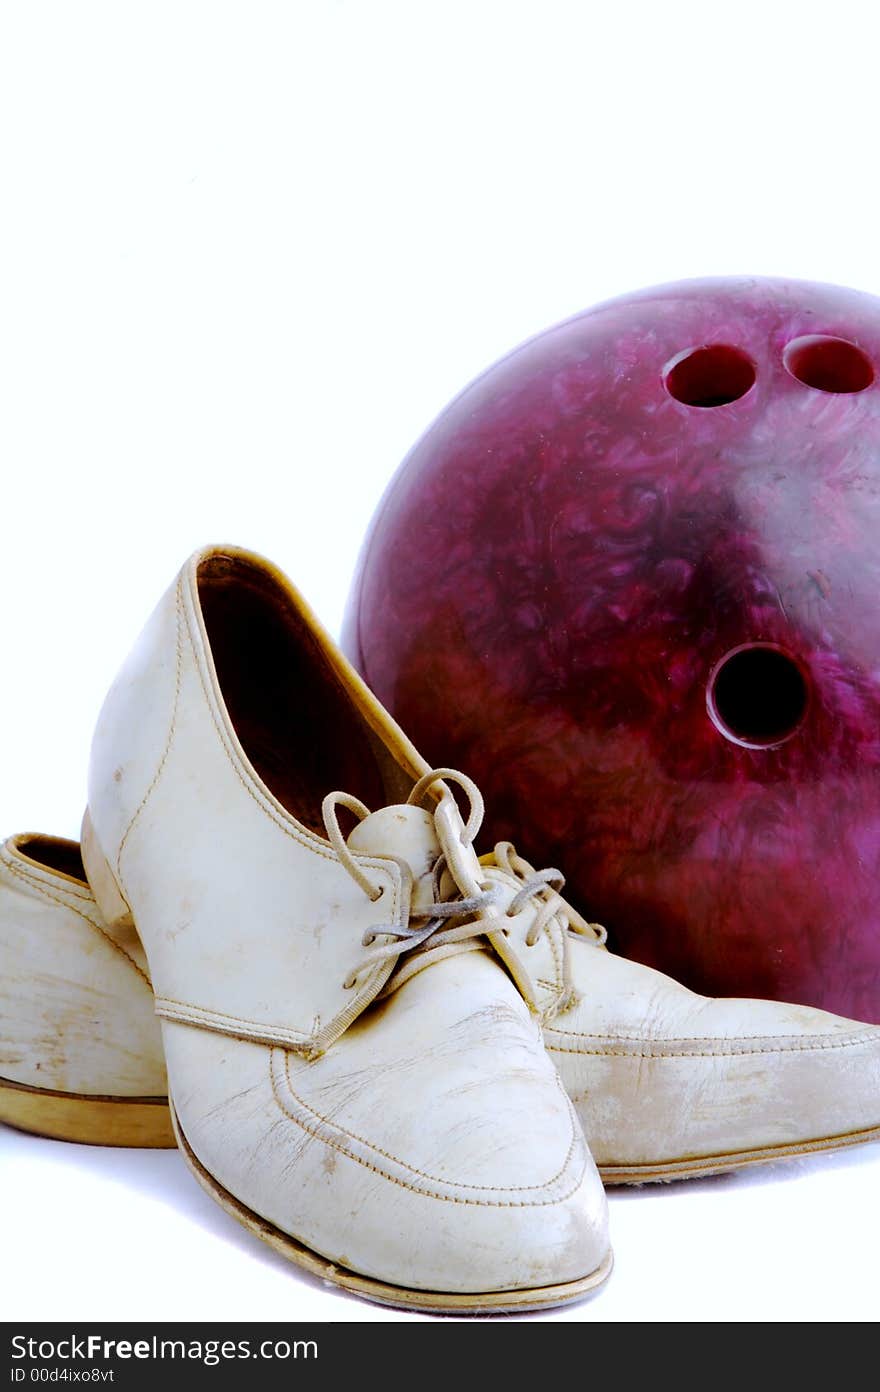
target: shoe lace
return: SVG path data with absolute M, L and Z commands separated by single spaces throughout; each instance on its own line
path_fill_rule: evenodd
M 434 814 L 435 830 L 441 850 L 431 870 L 432 900 L 424 905 L 411 905 L 407 923 L 384 923 L 369 927 L 362 939 L 366 954 L 344 980 L 344 989 L 353 989 L 364 973 L 390 961 L 398 967 L 383 994 L 395 988 L 422 966 L 428 953 L 433 959 L 481 946 L 478 939 L 486 936 L 504 957 L 505 921 L 531 904 L 535 913 L 525 940 L 532 946 L 555 920 L 563 930 L 562 994 L 552 1013 L 571 1005 L 575 998 L 566 939 L 567 932 L 592 938 L 598 947 L 606 942 L 606 929 L 588 922 L 561 897 L 565 877 L 555 867 L 538 871 L 516 852 L 511 842 L 498 842 L 492 853 L 476 862 L 471 848 L 484 817 L 484 802 L 477 785 L 466 775 L 454 769 L 438 768 L 424 775 L 413 787 L 406 802 L 418 806 L 437 782 L 454 782 L 464 791 L 468 804 L 467 819 L 441 817 L 439 806 Z M 355 860 L 340 829 L 337 808 L 345 807 L 362 821 L 371 811 L 361 800 L 342 792 L 332 792 L 324 799 L 322 812 L 327 835 L 346 871 L 372 901 L 377 901 L 384 892 Z M 516 890 L 505 909 L 501 904 L 505 885 Z M 475 874 L 482 866 L 490 872 L 485 878 Z
M 433 900 L 425 905 L 411 905 L 408 923 L 383 923 L 370 927 L 363 935 L 363 946 L 369 950 L 342 983 L 345 989 L 352 989 L 363 975 L 379 965 L 412 953 L 439 952 L 483 935 L 488 925 L 480 916 L 500 898 L 500 888 L 496 886 L 463 886 L 459 883 L 451 895 L 441 898 L 440 883 L 443 872 L 456 857 L 449 852 L 447 828 L 435 817 L 435 827 L 442 850 L 432 869 Z M 342 792 L 333 792 L 324 799 L 322 811 L 326 831 L 343 867 L 372 901 L 378 900 L 383 892 L 355 860 L 339 828 L 337 808 L 343 805 L 361 821 L 370 814 L 370 809 L 358 799 Z M 461 833 L 462 846 L 470 847 L 483 818 L 483 799 L 472 780 L 454 770 L 439 769 L 427 774 L 414 785 L 407 800 L 409 805 L 418 805 L 436 782 L 444 779 L 458 783 L 468 797 L 469 813 Z
M 565 884 L 565 876 L 555 868 L 537 870 L 523 857 L 517 853 L 512 842 L 502 841 L 495 844 L 492 852 L 480 859 L 480 865 L 500 873 L 506 880 L 514 882 L 520 886 L 506 908 L 507 916 L 512 917 L 530 902 L 534 903 L 535 915 L 525 934 L 525 945 L 534 946 L 555 921 L 562 931 L 561 991 L 546 1017 L 555 1016 L 577 1003 L 578 996 L 572 980 L 571 956 L 568 947 L 568 935 L 585 938 L 596 947 L 604 947 L 607 941 L 607 930 L 603 925 L 586 919 L 560 894 Z

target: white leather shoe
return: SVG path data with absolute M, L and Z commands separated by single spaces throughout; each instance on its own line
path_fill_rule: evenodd
M 258 557 L 234 549 L 212 549 L 194 555 L 155 612 L 107 698 L 94 738 L 83 846 L 85 867 L 106 921 L 122 933 L 134 922 L 145 947 L 161 1022 L 173 1116 L 183 1156 L 204 1187 L 234 1216 L 298 1264 L 374 1300 L 441 1311 L 511 1310 L 565 1303 L 601 1283 L 611 1268 L 604 1192 L 574 1113 L 543 1046 L 539 1027 L 482 932 L 489 896 L 472 892 L 477 808 L 465 829 L 452 795 L 433 775 L 416 784 L 424 764 L 281 575 Z M 432 906 L 438 843 L 456 874 L 454 907 Z M 336 820 L 340 803 L 361 819 L 346 844 Z M 431 786 L 436 794 L 428 812 L 416 805 Z
M 59 1139 L 106 1145 L 162 1147 L 175 1145 L 167 1107 L 165 1065 L 150 985 L 139 944 L 113 938 L 103 921 L 86 882 L 77 844 L 40 835 L 20 835 L 0 844 L 0 1122 Z
M 602 933 L 571 914 L 575 929 L 566 933 L 569 980 L 575 984 L 568 1008 L 548 988 L 557 977 L 556 961 L 531 991 L 535 1008 L 550 1016 L 544 1037 L 591 1141 L 601 1177 L 608 1184 L 684 1178 L 878 1139 L 878 1029 L 816 1010 L 751 1000 L 706 1000 L 650 969 L 601 951 Z M 173 1145 L 158 1027 L 143 977 L 127 954 L 137 957 L 137 941 L 118 949 L 84 880 L 77 846 L 52 837 L 13 837 L 0 851 L 0 1121 L 58 1139 L 132 1146 Z M 562 924 L 549 923 L 548 931 L 560 953 Z M 521 884 L 531 868 L 514 856 Z M 517 954 L 527 962 L 535 953 L 522 942 Z M 490 878 L 497 878 L 498 859 L 489 856 Z
M 762 1000 L 704 998 L 656 971 L 607 952 L 603 928 L 586 923 L 559 895 L 563 877 L 556 871 L 537 872 L 505 842 L 482 859 L 483 883 L 497 887 L 501 908 L 514 910 L 505 920 L 507 960 L 527 1000 L 545 1021 L 545 1042 L 579 1115 L 604 1182 L 625 1183 L 686 1178 L 880 1139 L 880 1028 L 835 1016 L 817 1009 Z M 533 891 L 544 901 L 541 913 L 535 915 Z

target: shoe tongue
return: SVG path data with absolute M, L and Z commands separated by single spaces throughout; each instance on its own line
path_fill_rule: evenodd
M 393 857 L 406 863 L 411 871 L 413 882 L 413 903 L 421 907 L 432 902 L 434 895 L 432 880 L 433 867 L 442 850 L 435 829 L 434 818 L 426 810 L 412 805 L 392 805 L 370 814 L 354 828 L 347 842 L 349 849 L 358 854 Z

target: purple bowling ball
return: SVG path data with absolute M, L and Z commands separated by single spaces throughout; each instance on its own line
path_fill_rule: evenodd
M 462 766 L 485 790 L 491 839 L 511 838 L 531 861 L 563 869 L 572 901 L 608 926 L 612 946 L 705 992 L 785 998 L 880 1023 L 880 300 L 848 289 L 782 280 L 728 279 L 663 286 L 603 304 L 534 338 L 479 378 L 444 412 L 408 457 L 385 494 L 365 544 L 346 622 L 346 650 L 428 759 Z

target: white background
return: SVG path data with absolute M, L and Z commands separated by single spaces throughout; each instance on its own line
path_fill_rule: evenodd
M 393 467 L 450 396 L 516 341 L 602 297 L 682 276 L 743 272 L 802 276 L 878 291 L 877 17 L 868 3 L 606 4 L 471 0 L 106 3 L 7 0 L 0 14 L 0 584 L 3 596 L 0 821 L 4 834 L 24 827 L 77 833 L 89 738 L 102 695 L 147 613 L 187 554 L 204 541 L 231 541 L 263 550 L 290 572 L 331 628 L 338 629 L 360 537 Z M 56 1145 L 0 1129 L 0 1312 L 5 1317 L 406 1319 L 321 1288 L 269 1253 L 209 1202 L 172 1154 L 135 1154 Z M 615 1194 L 611 1214 L 618 1269 L 597 1299 L 544 1318 L 576 1320 L 865 1319 L 878 1315 L 874 1262 L 880 1236 L 880 1146 L 740 1177 Z

